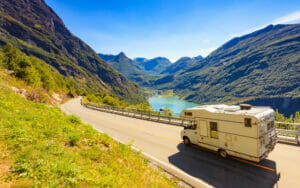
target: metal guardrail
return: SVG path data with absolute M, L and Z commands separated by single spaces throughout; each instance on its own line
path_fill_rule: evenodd
M 107 105 L 103 105 L 86 102 L 85 104 L 81 98 L 81 104 L 86 107 L 92 109 L 100 111 L 112 113 L 125 116 L 157 122 L 169 124 L 186 127 L 187 126 L 191 126 L 197 123 L 193 120 L 186 119 L 169 116 L 167 116 L 160 114 L 160 112 L 148 110 L 144 110 L 131 108 L 119 107 Z M 300 145 L 300 139 L 299 141 L 300 133 L 300 123 L 277 122 L 274 123 L 277 125 L 286 125 L 293 129 L 294 130 L 288 129 L 286 129 L 276 128 L 277 134 L 279 135 L 278 139 L 285 141 L 290 141 L 295 142 Z
M 160 114 L 160 112 L 155 111 L 138 109 L 132 108 L 119 107 L 107 105 L 103 105 L 90 103 L 84 103 L 81 99 L 81 104 L 86 107 L 92 109 L 100 111 L 112 113 L 125 116 L 141 119 L 152 121 L 180 126 L 191 126 L 195 124 L 194 120 L 185 119 L 169 116 L 167 116 Z
M 300 139 L 299 141 L 300 133 L 300 123 L 294 123 L 284 122 L 280 122 L 276 121 L 275 124 L 275 125 L 279 140 L 291 142 L 297 142 L 295 143 L 300 144 Z

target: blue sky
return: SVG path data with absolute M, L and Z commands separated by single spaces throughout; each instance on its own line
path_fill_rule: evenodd
M 234 37 L 248 33 L 270 24 L 289 23 L 300 23 L 300 0 L 249 0 L 245 1 L 239 0 L 208 0 L 206 1 L 198 0 L 94 0 L 46 0 L 46 2 L 62 19 L 70 31 L 88 44 L 97 52 L 109 54 L 116 54 L 123 50 L 130 58 L 139 57 L 151 58 L 159 56 L 167 57 L 172 61 L 176 61 L 179 57 L 188 56 L 192 57 L 200 55 L 206 56 L 212 51 Z

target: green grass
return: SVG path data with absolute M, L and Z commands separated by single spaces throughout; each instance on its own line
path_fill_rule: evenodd
M 116 142 L 106 134 L 101 134 L 96 131 L 89 125 L 82 123 L 80 119 L 72 115 L 66 115 L 61 112 L 59 108 L 48 107 L 44 104 L 31 102 L 19 96 L 5 86 L 6 82 L 0 79 L 0 172 L 0 186 L 4 185 L 30 187 L 136 187 L 172 187 L 173 183 L 156 170 L 154 170 L 147 165 L 147 160 L 141 157 L 140 153 L 132 151 L 129 145 L 120 144 Z
M 70 80 L 64 77 L 60 74 L 53 71 L 54 68 L 43 61 L 37 58 L 32 56 L 28 56 L 17 49 L 12 45 L 9 42 L 4 48 L 0 48 L 0 66 L 5 68 L 11 70 L 13 76 L 20 79 L 24 81 L 29 85 L 36 89 L 44 89 L 51 93 L 52 91 L 59 92 L 63 92 L 67 93 L 68 91 L 71 95 L 75 95 L 75 90 L 74 83 Z

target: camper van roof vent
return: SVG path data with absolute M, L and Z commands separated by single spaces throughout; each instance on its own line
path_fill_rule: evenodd
M 249 104 L 240 104 L 240 109 L 243 110 L 250 110 L 252 106 Z

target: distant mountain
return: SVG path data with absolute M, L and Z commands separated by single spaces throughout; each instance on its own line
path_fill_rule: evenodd
M 171 64 L 170 60 L 164 57 L 158 57 L 154 58 L 144 62 L 139 62 L 139 65 L 142 66 L 147 73 L 155 75 L 158 75 L 169 66 L 171 65 Z
M 174 63 L 173 63 L 167 67 L 166 68 L 165 70 L 160 73 L 164 74 L 174 74 L 185 69 L 186 68 L 190 65 L 196 62 L 197 60 L 194 58 L 187 57 L 183 57 L 181 58 Z
M 226 43 L 212 53 L 207 57 L 198 61 L 181 72 L 171 76 L 167 76 L 156 81 L 154 87 L 158 89 L 174 89 L 176 93 L 188 100 L 199 103 L 212 102 L 243 101 L 259 98 L 282 97 L 300 97 L 300 24 L 292 25 L 270 25 L 265 28 L 243 36 L 235 38 Z
M 99 57 L 105 61 L 108 61 L 114 58 L 116 56 L 109 54 L 104 54 L 98 53 Z
M 141 71 L 142 68 L 138 65 L 138 63 L 132 60 L 125 55 L 126 54 L 122 52 L 117 55 L 109 55 L 98 53 L 98 54 L 101 58 L 109 63 L 117 70 L 123 74 L 127 77 L 131 75 L 134 75 Z
M 144 63 L 149 60 L 147 58 L 137 57 L 138 58 L 134 58 L 134 62 L 135 61 L 139 63 Z
M 200 60 L 204 58 L 200 55 L 193 58 L 195 60 Z
M 50 7 L 49 8 L 43 0 L 0 0 L 0 45 L 4 46 L 7 42 L 11 43 L 22 51 L 29 55 L 35 56 L 43 60 L 54 67 L 57 71 L 73 80 L 78 88 L 95 92 L 106 92 L 117 95 L 125 100 L 133 102 L 140 102 L 145 100 L 141 97 L 138 86 L 133 83 L 112 68 L 109 64 L 104 61 L 86 44 L 70 32 L 65 26 L 63 22 Z
M 145 72 L 143 67 L 139 65 L 139 63 L 129 58 L 125 55 L 126 54 L 122 52 L 117 55 L 109 55 L 98 53 L 98 54 L 102 59 L 107 61 L 110 64 L 117 70 L 127 77 L 129 79 L 140 84 L 141 85 L 146 86 L 144 85 L 149 85 L 148 81 L 154 79 L 154 77 L 150 75 Z

